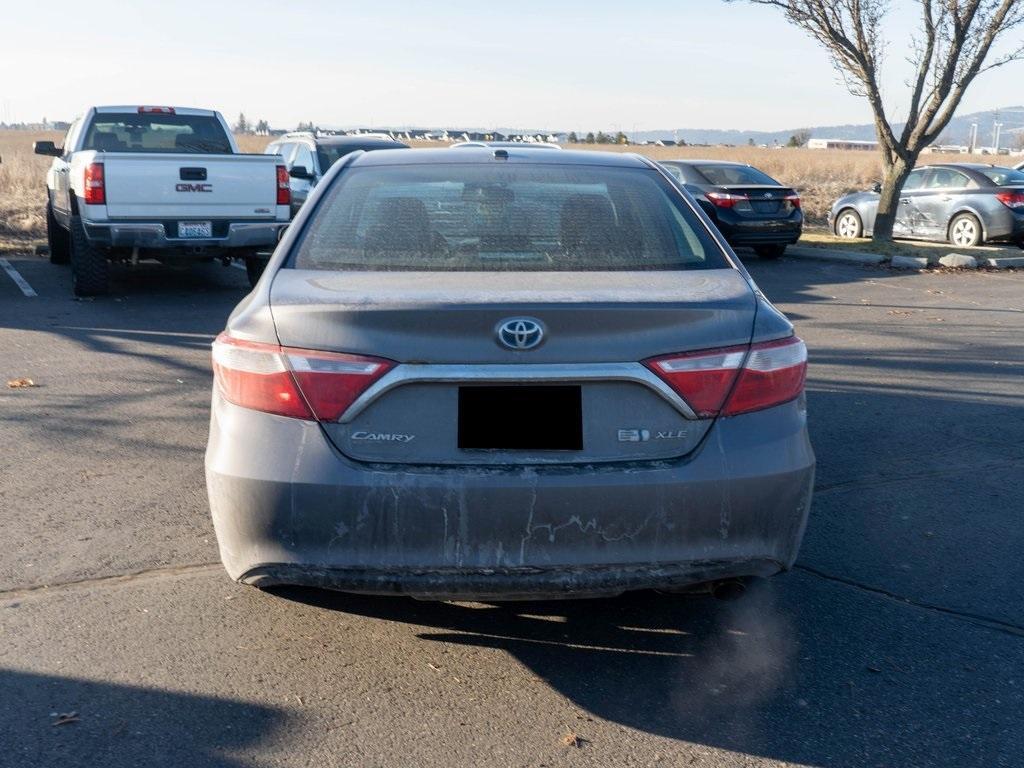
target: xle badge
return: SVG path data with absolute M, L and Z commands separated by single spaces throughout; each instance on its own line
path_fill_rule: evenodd
M 658 430 L 653 433 L 649 430 L 645 429 L 619 429 L 617 433 L 619 442 L 646 442 L 651 440 L 682 439 L 686 437 L 686 431 L 681 429 L 671 430 Z

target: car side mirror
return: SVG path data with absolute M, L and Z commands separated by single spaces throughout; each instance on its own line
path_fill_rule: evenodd
M 880 182 L 875 182 L 872 187 L 872 192 L 880 194 L 882 190 L 882 186 Z
M 310 180 L 314 177 L 305 166 L 295 165 L 289 171 L 289 176 L 293 178 L 306 180 Z
M 62 155 L 62 151 L 60 148 L 56 147 L 53 141 L 36 141 L 33 145 L 34 154 L 57 157 Z

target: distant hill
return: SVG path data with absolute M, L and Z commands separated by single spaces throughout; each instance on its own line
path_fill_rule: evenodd
M 1018 137 L 1024 133 L 1024 105 L 955 116 L 940 138 L 940 143 L 967 144 L 972 123 L 978 123 L 978 144 L 991 145 L 994 123 L 999 122 L 1003 123 L 1001 146 L 1016 148 Z M 686 128 L 645 131 L 637 132 L 636 139 L 640 141 L 651 141 L 674 138 L 692 144 L 726 144 L 743 145 L 752 140 L 756 144 L 784 144 L 800 127 L 779 131 L 757 131 L 726 129 L 702 129 Z M 859 140 L 874 140 L 876 135 L 872 124 L 807 127 L 813 137 Z M 897 130 L 902 129 L 902 124 L 897 124 Z

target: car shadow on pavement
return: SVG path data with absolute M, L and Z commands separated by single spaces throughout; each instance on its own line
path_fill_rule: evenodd
M 428 603 L 399 598 L 374 598 L 301 588 L 275 588 L 278 597 L 323 608 L 423 627 L 418 636 L 425 641 L 503 649 L 575 705 L 598 717 L 644 732 L 734 752 L 815 766 L 920 765 L 1012 765 L 1003 759 L 1024 753 L 1024 740 L 1016 726 L 1024 708 L 1011 680 L 1007 691 L 979 690 L 975 680 L 988 679 L 986 642 L 977 642 L 978 629 L 919 610 L 907 615 L 906 609 L 800 572 L 755 584 L 739 601 L 721 602 L 709 597 L 632 593 L 614 599 L 507 603 Z M 1004 638 L 1006 646 L 1023 661 L 1018 638 Z M 926 639 L 934 633 L 944 637 L 940 649 Z M 457 673 L 473 676 L 474 670 L 461 667 Z M 575 730 L 588 739 L 583 723 Z
M 115 768 L 204 766 L 210 768 L 239 768 L 253 762 L 242 756 L 288 727 L 289 714 L 273 707 L 185 693 L 0 669 L 0 720 L 3 732 L 0 765 L 20 768 L 66 766 Z

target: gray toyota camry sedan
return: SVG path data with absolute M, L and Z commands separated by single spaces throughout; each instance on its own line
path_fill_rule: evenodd
M 365 593 L 491 599 L 608 595 L 636 589 L 717 589 L 788 569 L 797 555 L 811 500 L 815 461 L 806 430 L 804 387 L 807 349 L 785 317 L 765 298 L 694 201 L 650 161 L 634 155 L 489 147 L 352 154 L 332 168 L 286 234 L 253 292 L 242 301 L 213 345 L 214 388 L 206 470 L 210 504 L 223 562 L 232 578 L 252 585 L 301 584 Z

